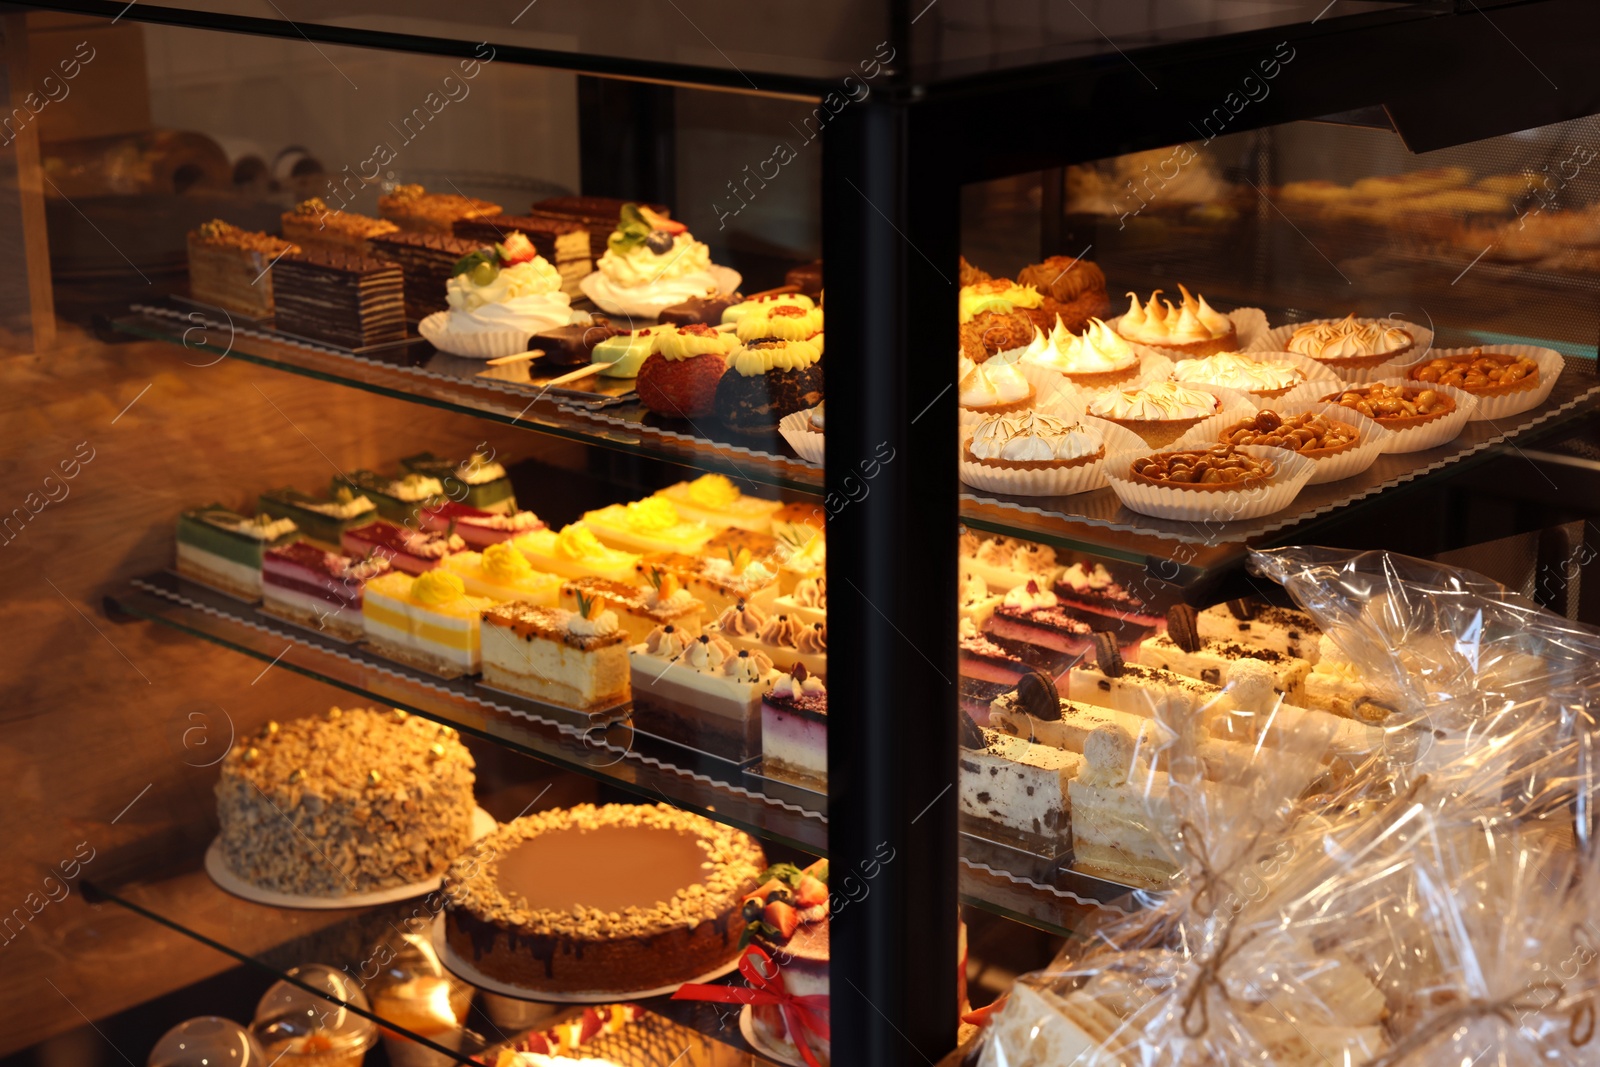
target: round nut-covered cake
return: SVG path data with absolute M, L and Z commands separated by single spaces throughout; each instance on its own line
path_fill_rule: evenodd
M 710 972 L 736 958 L 744 923 L 738 913 L 766 863 L 760 846 L 746 834 L 666 805 L 584 805 L 528 815 L 505 825 L 451 867 L 444 881 L 446 938 L 453 952 L 485 976 L 520 988 L 549 992 L 633 992 L 676 984 Z
M 439 875 L 472 841 L 474 760 L 452 729 L 402 712 L 331 708 L 325 716 L 304 718 L 281 726 L 271 721 L 252 739 L 238 741 L 223 761 L 216 789 L 220 826 L 219 843 L 228 868 L 245 881 L 265 889 L 310 896 L 341 896 L 421 882 Z

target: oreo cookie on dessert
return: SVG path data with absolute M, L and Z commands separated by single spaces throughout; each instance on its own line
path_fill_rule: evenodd
M 277 327 L 284 332 L 352 349 L 401 340 L 406 336 L 402 269 L 396 264 L 354 253 L 314 250 L 284 257 L 273 268 Z

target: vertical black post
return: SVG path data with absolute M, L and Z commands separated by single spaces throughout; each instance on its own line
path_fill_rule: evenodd
M 580 172 L 583 194 L 641 200 L 670 206 L 675 203 L 675 108 L 673 87 L 589 76 L 578 76 L 579 108 Z
M 830 619 L 829 843 L 833 889 L 841 906 L 832 922 L 831 996 L 834 1063 L 924 1067 L 952 1048 L 957 1024 L 956 645 L 957 502 L 955 364 L 959 193 L 936 162 L 913 156 L 912 107 L 875 96 L 842 111 L 824 131 L 823 239 L 828 321 L 826 486 L 828 511 Z

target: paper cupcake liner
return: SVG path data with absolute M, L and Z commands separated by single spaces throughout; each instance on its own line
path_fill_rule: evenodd
M 808 408 L 788 415 L 779 422 L 779 432 L 802 459 L 819 466 L 824 464 L 825 441 L 823 433 L 811 431 L 807 428 L 813 408 Z
M 1107 457 L 1104 466 L 1110 486 L 1124 505 L 1132 511 L 1158 518 L 1189 521 L 1221 526 L 1227 523 L 1269 515 L 1286 507 L 1309 480 L 1314 470 L 1313 462 L 1290 451 L 1259 446 L 1241 446 L 1240 451 L 1255 457 L 1272 461 L 1276 468 L 1266 485 L 1256 489 L 1225 491 L 1188 490 L 1133 482 L 1127 476 L 1133 460 L 1153 454 L 1148 448 Z M 1177 449 L 1166 448 L 1158 451 L 1173 451 Z
M 1241 308 L 1227 313 L 1227 317 L 1234 325 L 1236 333 L 1235 348 L 1240 351 L 1252 349 L 1270 332 L 1265 312 L 1257 308 Z M 1136 346 L 1162 355 L 1173 360 L 1192 357 L 1184 351 L 1146 342 L 1133 342 Z M 1108 325 L 1115 329 L 1123 316 L 1108 320 Z
M 1477 396 L 1478 405 L 1469 421 L 1491 421 L 1521 413 L 1543 403 L 1548 397 L 1564 366 L 1564 360 L 1560 353 L 1546 348 L 1524 345 L 1485 345 L 1465 348 L 1431 350 L 1426 357 L 1406 363 L 1395 369 L 1396 376 L 1404 378 L 1413 366 L 1434 358 L 1467 355 L 1477 352 L 1523 356 L 1535 360 L 1539 369 L 1539 381 L 1534 388 L 1499 396 Z
M 418 333 L 436 349 L 464 358 L 489 359 L 528 352 L 532 334 L 527 331 L 512 329 L 483 330 L 468 332 L 453 332 L 448 329 L 449 311 L 433 312 L 418 323 Z
M 962 457 L 959 464 L 960 480 L 968 486 L 988 492 L 1028 496 L 1063 496 L 1103 488 L 1108 484 L 1104 471 L 1105 458 L 1073 467 L 1039 471 L 1007 469 L 967 460 L 964 451 L 972 434 L 964 432 L 961 439 Z M 1101 434 L 1107 457 L 1120 452 L 1133 450 L 1148 451 L 1137 435 L 1113 423 L 1090 416 L 1081 416 L 1082 425 Z
M 1456 409 L 1446 416 L 1411 428 L 1390 431 L 1392 436 L 1386 441 L 1382 451 L 1386 454 L 1411 453 L 1442 445 L 1456 438 L 1477 410 L 1477 399 L 1470 394 L 1450 386 L 1428 384 L 1427 387 L 1443 392 L 1456 401 Z M 1352 383 L 1352 387 L 1374 384 L 1417 386 L 1425 383 L 1411 382 L 1399 377 L 1391 377 L 1374 382 Z
M 1358 432 L 1358 443 L 1356 447 L 1328 457 L 1309 457 L 1283 449 L 1276 451 L 1289 452 L 1313 463 L 1315 468 L 1307 484 L 1323 484 L 1344 479 L 1367 470 L 1382 453 L 1393 432 L 1357 412 L 1336 405 L 1311 401 L 1290 401 L 1286 399 L 1264 402 L 1261 410 L 1270 410 L 1282 415 L 1292 415 L 1309 412 L 1320 414 L 1354 427 Z M 1220 415 L 1204 420 L 1172 445 L 1172 450 L 1210 447 L 1220 443 L 1220 433 L 1239 420 L 1230 420 Z
M 1414 339 L 1413 348 L 1403 355 L 1400 361 L 1389 361 L 1370 367 L 1341 366 L 1338 361 L 1323 363 L 1335 376 L 1350 384 L 1362 384 L 1393 376 L 1397 368 L 1411 364 L 1421 358 L 1419 354 L 1431 351 L 1434 335 L 1432 330 L 1399 318 L 1357 318 L 1357 323 L 1382 323 L 1398 325 L 1410 332 Z M 1319 318 L 1278 327 L 1267 332 L 1262 339 L 1250 347 L 1257 351 L 1284 351 L 1293 335 L 1299 328 L 1317 323 L 1342 321 L 1343 316 L 1336 318 Z

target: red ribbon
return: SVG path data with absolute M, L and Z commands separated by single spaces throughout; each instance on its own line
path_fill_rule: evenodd
M 759 945 L 751 944 L 744 949 L 739 962 L 739 971 L 749 985 L 684 984 L 671 998 L 751 1005 L 778 1005 L 789 1034 L 809 1067 L 821 1067 L 803 1034 L 808 1031 L 825 1040 L 831 1040 L 829 1024 L 818 1012 L 828 1010 L 829 996 L 822 994 L 796 996 L 786 989 L 777 966 Z

